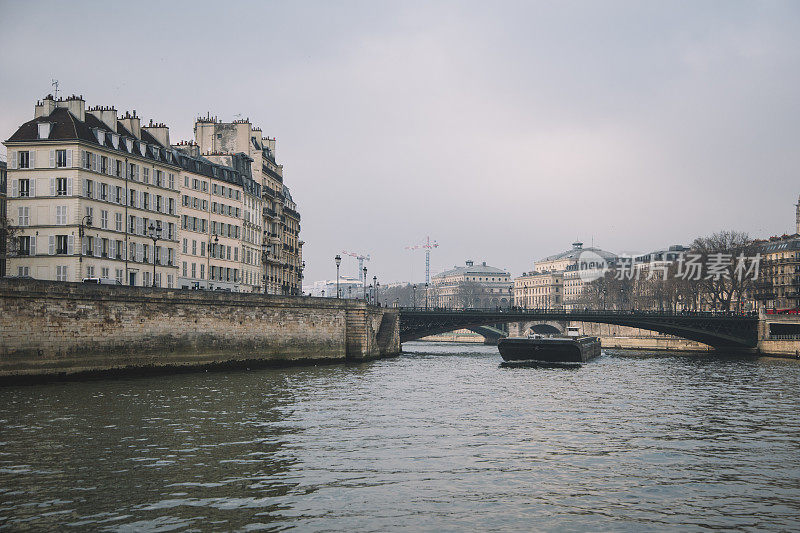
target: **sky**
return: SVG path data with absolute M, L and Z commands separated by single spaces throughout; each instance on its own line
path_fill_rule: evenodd
M 52 91 L 51 80 L 58 79 L 61 94 L 82 94 L 88 105 L 111 105 L 169 125 L 171 142 L 192 138 L 194 119 L 209 112 L 226 121 L 246 117 L 277 141 L 277 157 L 302 217 L 306 283 L 335 277 L 334 256 L 343 250 L 371 255 L 367 269 L 383 283 L 424 280 L 424 251 L 405 249 L 431 238 L 440 244 L 431 254 L 431 275 L 470 259 L 521 274 L 537 259 L 569 248 L 575 239 L 618 253 L 651 251 L 723 230 L 744 231 L 756 238 L 794 232 L 795 208 L 800 190 L 800 3 L 793 1 L 708 1 L 342 2 L 23 2 L 0 0 L 0 17 L 6 22 L 0 35 L 0 137 L 6 139 L 23 123 L 33 118 L 34 102 Z M 356 260 L 344 255 L 342 275 L 355 274 Z

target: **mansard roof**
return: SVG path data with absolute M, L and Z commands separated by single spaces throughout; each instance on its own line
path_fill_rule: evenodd
M 116 132 L 95 116 L 87 112 L 84 121 L 80 120 L 65 108 L 56 108 L 50 115 L 36 118 L 27 122 L 20 126 L 7 142 L 18 142 L 31 143 L 51 141 L 79 141 L 100 146 L 109 150 L 142 158 L 151 159 L 167 165 L 176 165 L 173 155 L 148 132 L 143 128 L 141 132 L 141 139 L 138 139 L 118 121 Z M 38 127 L 39 123 L 51 123 L 50 136 L 46 139 L 39 139 L 38 134 Z M 115 148 L 111 141 L 110 134 L 120 135 L 120 141 Z M 127 144 L 122 141 L 126 138 L 133 141 L 132 151 L 128 151 Z M 143 142 L 147 147 L 143 155 L 140 149 Z M 99 131 L 99 136 L 94 133 Z
M 509 272 L 503 270 L 495 267 L 489 266 L 484 262 L 481 264 L 469 264 L 473 262 L 470 260 L 466 266 L 456 266 L 452 269 L 440 273 L 433 276 L 433 278 L 442 278 L 457 275 L 485 275 L 506 276 L 510 276 Z

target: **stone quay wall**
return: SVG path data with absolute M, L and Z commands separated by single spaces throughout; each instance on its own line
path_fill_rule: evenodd
M 24 279 L 0 279 L 0 378 L 19 376 L 46 376 L 142 369 L 227 365 L 236 366 L 328 362 L 361 361 L 399 354 L 399 316 L 396 310 L 373 307 L 353 300 L 150 288 L 54 282 Z

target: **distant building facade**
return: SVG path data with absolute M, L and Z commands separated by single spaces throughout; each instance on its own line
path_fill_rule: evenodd
M 479 265 L 475 265 L 473 260 L 468 260 L 462 268 L 457 266 L 450 270 L 434 275 L 431 279 L 433 300 L 436 307 L 451 308 L 506 308 L 510 306 L 512 295 L 512 283 L 510 273 L 502 269 L 490 266 L 483 262 Z
M 760 307 L 782 309 L 796 308 L 800 307 L 800 234 L 791 236 L 775 237 L 758 244 L 759 253 L 761 253 L 760 272 L 755 284 L 753 295 L 756 304 Z
M 569 250 L 549 256 L 535 262 L 533 269 L 514 280 L 513 300 L 514 306 L 527 309 L 560 308 L 570 309 L 581 306 L 585 283 L 601 276 L 617 259 L 616 254 L 594 247 L 584 248 L 582 242 L 575 242 Z

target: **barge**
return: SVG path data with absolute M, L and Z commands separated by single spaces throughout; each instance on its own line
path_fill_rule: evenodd
M 573 363 L 584 363 L 595 357 L 599 356 L 601 352 L 601 344 L 597 337 L 579 335 L 577 327 L 569 327 L 567 336 L 546 336 L 533 334 L 526 338 L 509 338 L 501 339 L 498 344 L 499 351 L 504 361 L 509 362 Z

